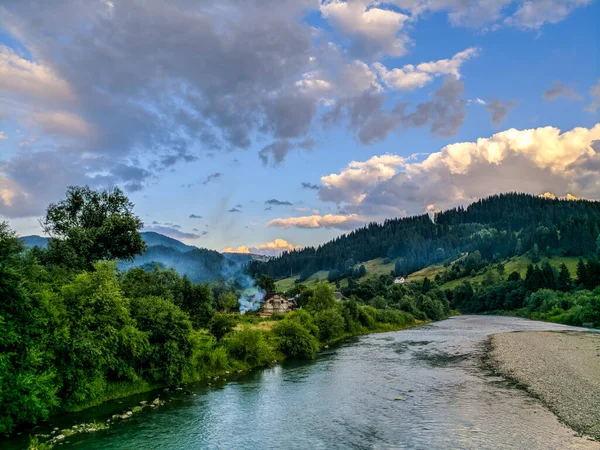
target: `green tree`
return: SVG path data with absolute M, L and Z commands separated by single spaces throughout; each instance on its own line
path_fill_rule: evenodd
M 278 347 L 283 354 L 289 357 L 304 359 L 314 359 L 319 348 L 318 340 L 305 328 L 297 321 L 292 320 L 281 320 L 272 330 L 278 338 Z
M 218 297 L 216 303 L 216 307 L 218 311 L 225 312 L 239 312 L 239 304 L 238 297 L 232 292 L 222 292 Z
M 189 365 L 192 352 L 192 342 L 191 338 L 192 326 L 188 315 L 170 301 L 157 297 L 145 297 L 131 299 L 131 316 L 136 322 L 138 329 L 146 334 L 150 348 L 140 365 L 143 370 L 142 374 L 153 381 L 173 384 L 181 382 Z
M 183 279 L 182 294 L 180 306 L 182 310 L 189 314 L 192 323 L 195 328 L 202 328 L 208 325 L 214 314 L 214 303 L 212 291 L 208 285 L 204 284 L 193 284 L 185 275 Z
M 268 275 L 264 274 L 262 274 L 259 281 L 258 282 L 259 287 L 263 290 L 268 293 L 275 292 L 276 290 L 276 286 L 274 281 L 272 277 Z
M 209 326 L 209 330 L 215 337 L 217 341 L 221 340 L 224 336 L 234 330 L 237 323 L 234 317 L 230 315 L 224 314 L 215 314 L 211 320 Z
M 359 268 L 359 275 L 360 277 L 364 277 L 366 275 L 367 271 L 365 266 L 361 264 Z
M 588 286 L 588 271 L 587 266 L 581 257 L 578 261 L 578 262 L 576 270 L 577 280 L 577 284 L 585 287 Z
M 322 342 L 328 342 L 337 338 L 343 334 L 345 326 L 344 319 L 338 310 L 334 308 L 317 311 L 314 317 L 315 323 L 319 330 L 319 340 Z
M 139 379 L 138 363 L 146 358 L 149 348 L 147 334 L 138 330 L 135 326 L 135 321 L 130 315 L 130 301 L 123 296 L 115 275 L 116 262 L 99 262 L 94 264 L 94 272 L 82 272 L 69 284 L 63 287 L 62 293 L 69 324 L 69 342 L 61 349 L 60 358 L 56 365 L 61 369 L 64 385 L 61 395 L 68 406 L 77 406 L 102 397 L 109 381 L 132 381 Z
M 560 265 L 557 281 L 557 289 L 563 292 L 567 292 L 571 290 L 573 286 L 573 282 L 568 268 L 564 263 Z
M 596 241 L 596 253 L 599 258 L 600 256 L 600 234 L 598 234 Z
M 433 286 L 431 282 L 428 277 L 425 277 L 423 280 L 421 291 L 424 294 L 428 293 L 433 287 Z
M 331 308 L 335 305 L 335 301 L 336 302 L 333 289 L 328 282 L 322 281 L 317 284 L 309 301 L 307 307 L 308 308 L 314 311 L 320 311 Z
M 77 268 L 90 268 L 95 261 L 117 259 L 131 259 L 144 252 L 146 247 L 139 232 L 143 225 L 142 221 L 132 213 L 133 204 L 119 188 L 103 191 L 95 191 L 87 186 L 83 187 L 69 186 L 65 199 L 49 205 L 43 224 L 44 231 L 52 238 L 49 243 L 50 258 L 58 263 Z

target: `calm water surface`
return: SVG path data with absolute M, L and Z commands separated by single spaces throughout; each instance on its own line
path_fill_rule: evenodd
M 198 385 L 192 389 L 195 395 L 171 394 L 170 401 L 160 409 L 141 413 L 100 433 L 69 438 L 70 442 L 58 448 L 99 449 L 447 449 L 599 449 L 600 444 L 580 437 L 563 425 L 538 401 L 493 375 L 482 366 L 481 359 L 486 339 L 490 334 L 518 330 L 557 330 L 569 327 L 508 317 L 462 316 L 410 330 L 365 336 L 323 353 L 315 361 L 307 363 L 292 362 L 254 373 L 219 386 Z M 111 407 L 123 410 L 143 398 L 153 399 L 148 395 L 57 420 L 74 422 L 93 419 L 104 420 L 112 414 Z

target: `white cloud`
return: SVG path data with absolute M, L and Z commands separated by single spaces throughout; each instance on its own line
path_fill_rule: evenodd
M 536 1 L 526 1 L 520 4 L 515 12 L 504 20 L 504 25 L 512 26 L 517 28 L 538 30 L 545 24 L 554 24 L 562 21 L 576 8 L 590 4 L 594 0 L 538 0 Z
M 339 174 L 324 177 L 334 182 L 324 183 L 318 195 L 322 200 L 335 202 L 349 214 L 354 214 L 373 220 L 380 220 L 386 217 L 420 213 L 441 209 L 469 202 L 499 192 L 515 191 L 535 193 L 553 192 L 559 195 L 573 194 L 579 197 L 600 199 L 600 123 L 592 128 L 576 128 L 563 133 L 558 128 L 548 127 L 525 130 L 510 129 L 486 138 L 481 138 L 474 142 L 465 142 L 448 145 L 438 152 L 431 154 L 422 162 L 386 167 L 386 175 L 377 180 L 368 172 L 355 170 L 348 176 L 349 168 L 345 169 Z M 374 158 L 363 163 L 351 163 L 358 167 L 369 162 Z M 384 155 L 389 159 L 395 155 Z
M 479 51 L 477 48 L 469 48 L 455 55 L 450 59 L 446 59 L 422 63 L 416 66 L 411 64 L 389 70 L 382 63 L 374 63 L 373 66 L 378 73 L 385 85 L 392 89 L 410 91 L 421 88 L 432 81 L 435 76 L 452 75 L 457 79 L 461 79 L 460 69 L 462 65 L 468 60 L 478 55 Z
M 275 256 L 280 254 L 284 251 L 290 251 L 303 248 L 299 246 L 295 246 L 284 239 L 276 238 L 273 241 L 261 244 L 257 246 L 250 246 L 242 245 L 235 248 L 231 247 L 228 247 L 223 250 L 223 253 L 250 253 L 271 256 Z
M 3 131 L 0 131 L 0 140 L 6 140 L 8 138 L 4 133 Z
M 353 44 L 359 52 L 371 51 L 375 53 L 382 51 L 393 56 L 400 56 L 406 53 L 406 45 L 409 41 L 408 37 L 401 32 L 410 16 L 388 9 L 379 8 L 381 2 L 372 2 L 368 0 L 351 0 L 347 1 L 335 0 L 326 0 L 321 5 L 321 14 L 343 33 L 358 38 Z
M 351 161 L 339 174 L 332 174 L 322 177 L 321 181 L 324 187 L 319 192 L 320 198 L 325 201 L 332 201 L 338 203 L 346 202 L 347 203 L 359 204 L 364 197 L 364 193 L 371 187 L 375 185 L 391 178 L 397 173 L 398 168 L 405 166 L 405 159 L 397 155 L 390 154 L 386 154 L 381 156 L 375 156 L 364 162 Z
M 355 214 L 343 215 L 336 215 L 328 214 L 326 215 L 315 215 L 298 217 L 282 218 L 277 218 L 267 223 L 267 227 L 274 227 L 287 229 L 292 227 L 301 228 L 330 228 L 351 229 L 366 223 L 362 218 Z

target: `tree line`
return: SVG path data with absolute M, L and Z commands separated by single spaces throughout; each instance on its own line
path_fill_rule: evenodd
M 438 213 L 432 218 L 428 215 L 385 220 L 382 224 L 373 223 L 344 235 L 316 248 L 309 247 L 284 253 L 280 256 L 267 261 L 253 261 L 248 268 L 253 275 L 267 274 L 275 278 L 297 276 L 302 281 L 319 270 L 334 270 L 344 274 L 348 272 L 348 261 L 352 261 L 352 266 L 376 258 L 397 259 L 395 274 L 404 276 L 430 265 L 455 258 L 464 253 L 479 251 L 484 259 L 498 261 L 513 256 L 534 252 L 540 257 L 555 255 L 578 256 L 589 256 L 593 253 L 600 235 L 600 203 L 581 200 L 555 200 L 517 193 L 495 195 L 478 201 L 465 208 L 461 207 Z

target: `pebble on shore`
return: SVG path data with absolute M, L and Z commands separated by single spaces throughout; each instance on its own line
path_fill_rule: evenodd
M 533 394 L 539 398 L 565 423 L 578 432 L 592 436 L 600 441 L 600 373 L 600 333 L 588 332 L 514 332 L 493 335 L 491 339 L 492 349 L 490 355 L 491 362 L 499 372 L 525 386 Z

